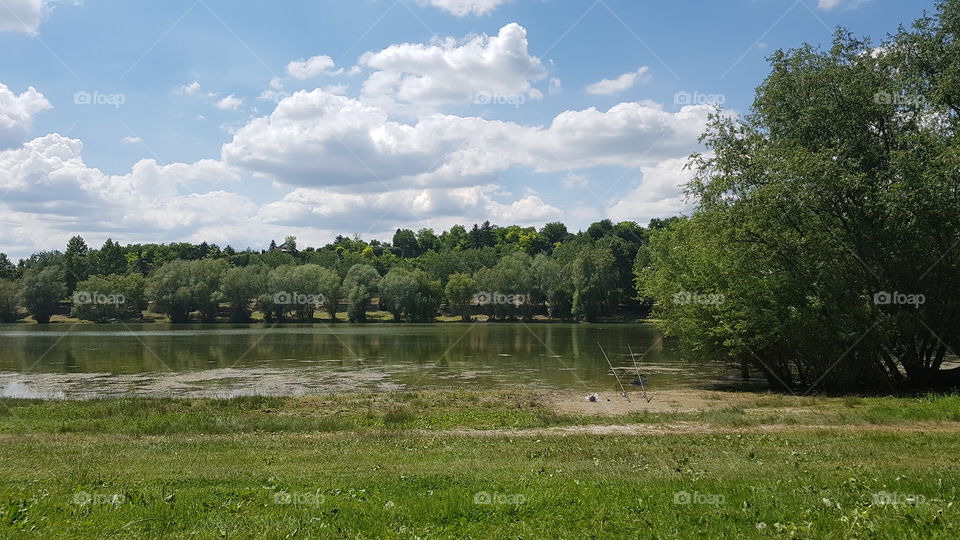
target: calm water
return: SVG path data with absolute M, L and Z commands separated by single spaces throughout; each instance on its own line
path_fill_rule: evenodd
M 653 325 L 479 324 L 350 324 L 331 325 L 92 325 L 0 325 L 0 390 L 4 396 L 62 398 L 82 398 L 124 395 L 181 396 L 286 395 L 345 391 L 426 388 L 530 388 L 610 392 L 618 386 L 597 345 L 602 344 L 626 385 L 636 372 L 629 351 L 630 346 L 652 389 L 707 386 L 726 380 L 729 373 L 721 366 L 685 362 L 677 351 L 666 345 Z

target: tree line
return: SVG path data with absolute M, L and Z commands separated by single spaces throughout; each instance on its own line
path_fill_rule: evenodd
M 340 236 L 326 246 L 300 249 L 292 236 L 263 250 L 238 250 L 206 243 L 138 244 L 122 245 L 109 239 L 98 249 L 91 249 L 80 235 L 70 239 L 64 251 L 40 251 L 14 265 L 6 255 L 0 254 L 0 321 L 13 322 L 28 315 L 40 323 L 50 322 L 51 316 L 68 310 L 72 317 L 97 322 L 138 319 L 146 309 L 165 315 L 173 322 L 250 321 L 256 311 L 266 320 L 310 322 L 320 310 L 333 321 L 344 308 L 350 322 L 365 322 L 372 307 L 390 312 L 396 321 L 427 322 L 444 313 L 469 321 L 474 313 L 483 313 L 491 320 L 529 320 L 539 315 L 566 321 L 590 321 L 627 312 L 641 312 L 647 307 L 634 293 L 633 269 L 638 252 L 647 243 L 648 229 L 631 222 L 599 221 L 574 234 L 561 223 L 549 223 L 540 228 L 475 224 L 470 230 L 458 225 L 438 234 L 431 229 L 398 229 L 390 242 Z M 654 220 L 649 227 L 665 228 L 671 221 Z

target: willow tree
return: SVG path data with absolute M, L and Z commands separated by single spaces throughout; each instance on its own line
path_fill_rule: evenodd
M 703 139 L 710 151 L 692 159 L 697 174 L 686 190 L 698 207 L 690 219 L 653 233 L 647 266 L 638 270 L 639 291 L 657 299 L 664 330 L 708 355 L 748 362 L 777 387 L 846 390 L 960 385 L 960 370 L 940 369 L 960 341 L 960 211 L 960 143 L 957 132 L 960 96 L 960 0 L 940 3 L 938 12 L 876 45 L 839 31 L 829 51 L 807 46 L 771 56 L 772 69 L 748 114 L 738 118 L 715 114 Z

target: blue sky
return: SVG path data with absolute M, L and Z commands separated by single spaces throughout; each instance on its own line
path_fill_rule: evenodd
M 768 68 L 764 58 L 779 48 L 828 43 L 837 25 L 879 39 L 934 7 L 933 1 L 859 0 L 752 0 L 651 2 L 634 0 L 344 0 L 280 2 L 209 0 L 126 1 L 0 0 L 0 169 L 0 250 L 18 258 L 36 250 L 61 248 L 77 232 L 96 246 L 109 236 L 124 242 L 203 240 L 255 249 L 293 233 L 303 246 L 324 243 L 341 233 L 388 239 L 398 226 L 444 228 L 481 221 L 538 225 L 559 219 L 577 228 L 599 219 L 646 221 L 690 210 L 676 186 L 690 178 L 682 167 L 714 102 L 733 113 L 747 109 Z

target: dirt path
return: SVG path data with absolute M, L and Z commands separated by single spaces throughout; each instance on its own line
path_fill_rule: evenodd
M 630 402 L 616 392 L 601 393 L 597 402 L 589 402 L 584 395 L 567 393 L 551 393 L 544 396 L 547 405 L 560 414 L 583 416 L 620 416 L 632 413 L 666 413 L 707 411 L 734 406 L 743 406 L 756 402 L 758 398 L 763 398 L 765 394 L 741 392 L 727 392 L 695 389 L 687 390 L 671 390 L 648 393 L 649 402 L 643 399 L 641 391 L 636 388 L 630 388 Z M 815 398 L 795 398 L 799 400 Z
M 489 437 L 530 437 L 584 435 L 607 435 L 630 436 L 692 434 L 745 434 L 820 431 L 888 433 L 960 433 L 960 423 L 928 422 L 905 424 L 877 425 L 868 424 L 834 425 L 810 425 L 776 424 L 745 427 L 727 427 L 695 422 L 675 422 L 662 424 L 596 425 L 586 425 L 528 429 L 458 430 L 441 430 L 435 431 L 417 430 L 417 434 L 425 435 Z

